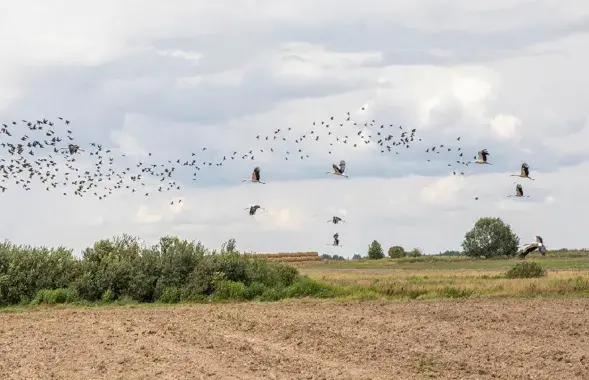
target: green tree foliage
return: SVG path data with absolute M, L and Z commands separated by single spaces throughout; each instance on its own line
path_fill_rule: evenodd
M 319 288 L 322 295 L 327 291 L 322 284 L 311 284 L 312 280 L 303 280 L 296 268 L 283 263 L 271 262 L 242 255 L 235 250 L 235 240 L 229 240 L 220 253 L 210 252 L 199 242 L 191 242 L 170 236 L 162 237 L 157 245 L 150 247 L 143 247 L 137 239 L 127 235 L 108 240 L 101 240 L 83 251 L 80 258 L 73 256 L 72 251 L 61 247 L 54 249 L 14 245 L 8 242 L 0 243 L 0 306 L 23 303 L 52 303 L 73 302 L 79 300 L 93 302 L 107 302 L 119 300 L 132 300 L 140 302 L 165 302 L 196 301 L 206 299 L 248 299 L 273 300 L 287 297 L 301 287 L 308 287 L 305 294 Z
M 465 255 L 473 257 L 487 258 L 491 257 L 506 256 L 511 257 L 517 254 L 519 242 L 519 238 L 511 229 L 511 227 L 499 218 L 484 217 L 478 220 L 475 224 L 472 230 L 466 233 L 462 246 Z
M 420 248 L 415 248 L 413 249 L 407 253 L 407 256 L 410 257 L 420 257 L 424 254 L 423 253 Z
M 337 254 L 332 255 L 326 254 L 322 254 L 320 257 L 323 259 L 338 261 L 344 261 L 346 260 L 345 257 L 337 255 Z
M 442 252 L 441 253 L 440 251 L 439 256 L 462 256 L 463 254 L 462 252 L 458 251 L 451 250 L 447 250 Z
M 352 260 L 361 260 L 362 258 L 360 254 L 354 254 L 352 258 Z
M 384 258 L 384 253 L 383 249 L 381 245 L 378 241 L 374 240 L 369 246 L 367 255 L 369 259 L 380 259 Z
M 406 254 L 404 248 L 400 246 L 393 246 L 389 248 L 388 252 L 388 256 L 391 258 L 401 258 L 406 256 Z
M 224 243 L 223 244 L 221 248 L 221 253 L 232 253 L 237 252 L 236 245 L 236 241 L 233 237 L 226 242 Z

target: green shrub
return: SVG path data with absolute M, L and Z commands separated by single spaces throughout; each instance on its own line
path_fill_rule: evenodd
M 54 304 L 73 303 L 79 301 L 79 298 L 77 292 L 74 288 L 61 288 L 57 289 L 42 289 L 38 291 L 31 303 L 35 305 L 44 304 Z
M 108 303 L 114 301 L 115 299 L 113 292 L 109 289 L 107 289 L 102 295 L 100 301 L 103 303 Z
M 286 296 L 289 298 L 316 297 L 317 298 L 329 298 L 335 296 L 335 295 L 331 288 L 326 284 L 318 282 L 310 278 L 306 277 L 302 277 L 291 285 L 286 289 Z
M 164 289 L 161 293 L 157 300 L 158 302 L 165 303 L 177 303 L 181 301 L 182 297 L 182 291 L 180 288 L 173 286 L 169 286 Z
M 222 280 L 215 283 L 215 289 L 211 297 L 215 300 L 241 300 L 245 299 L 246 286 L 241 282 L 237 282 L 229 280 Z
M 252 282 L 251 284 L 246 287 L 244 294 L 244 298 L 248 300 L 250 300 L 259 299 L 266 290 L 267 288 L 263 283 L 257 282 Z
M 406 253 L 403 247 L 399 246 L 393 246 L 389 248 L 388 252 L 388 256 L 391 258 L 401 258 L 406 256 Z
M 545 276 L 546 272 L 544 268 L 539 264 L 531 261 L 517 263 L 513 266 L 505 273 L 505 277 L 510 279 L 519 278 L 536 278 Z
M 276 286 L 276 287 L 269 288 L 260 296 L 260 300 L 263 301 L 270 302 L 274 301 L 278 301 L 286 297 L 286 295 L 285 288 Z

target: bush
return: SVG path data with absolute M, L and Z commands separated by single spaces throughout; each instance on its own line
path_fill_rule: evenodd
M 262 283 L 258 282 L 254 282 L 247 286 L 244 293 L 244 298 L 248 300 L 250 300 L 259 299 L 266 290 L 268 288 Z
M 388 256 L 391 258 L 400 258 L 405 257 L 406 254 L 404 248 L 400 246 L 393 246 L 389 248 L 388 252 Z
M 462 247 L 466 256 L 482 258 L 486 258 L 503 256 L 512 257 L 517 254 L 519 242 L 519 237 L 512 232 L 511 227 L 499 218 L 480 218 L 475 224 L 472 230 L 466 233 L 464 241 L 462 243 Z
M 239 282 L 224 280 L 215 283 L 215 289 L 211 297 L 215 300 L 241 300 L 245 298 L 246 286 L 241 282 Z
M 329 298 L 335 296 L 334 292 L 330 288 L 328 285 L 320 283 L 312 279 L 307 277 L 303 277 L 286 289 L 286 293 L 287 297 L 292 298 L 310 297 L 325 298 Z
M 519 278 L 536 278 L 545 276 L 546 272 L 544 268 L 539 264 L 535 262 L 520 262 L 513 266 L 505 273 L 505 277 L 510 279 Z
M 55 304 L 72 303 L 77 302 L 79 298 L 76 290 L 72 288 L 62 288 L 53 290 L 45 289 L 39 290 L 34 298 L 31 303 L 35 305 L 44 304 Z
M 220 253 L 208 251 L 202 244 L 165 236 L 153 247 L 143 247 L 137 239 L 127 235 L 108 240 L 101 240 L 83 251 L 81 259 L 74 257 L 71 251 L 64 248 L 53 249 L 18 246 L 6 242 L 0 244 L 0 305 L 76 302 L 76 300 L 102 303 L 156 302 L 171 303 L 187 301 L 197 301 L 231 299 L 239 300 L 244 299 L 276 300 L 289 296 L 296 297 L 308 294 L 325 294 L 325 289 L 320 289 L 310 282 L 300 283 L 300 274 L 294 266 L 245 256 L 236 251 L 233 238 L 224 244 Z
M 169 286 L 171 287 L 166 287 L 161 293 L 158 298 L 157 301 L 163 303 L 177 303 L 181 301 L 182 297 L 182 291 L 180 288 L 173 286 Z

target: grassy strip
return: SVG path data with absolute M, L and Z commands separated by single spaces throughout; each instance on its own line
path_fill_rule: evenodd
M 464 256 L 429 256 L 425 255 L 420 257 L 408 257 L 396 259 L 391 259 L 371 260 L 365 259 L 357 260 L 313 262 L 301 264 L 298 267 L 304 272 L 316 270 L 325 270 L 378 269 L 382 270 L 387 269 L 420 270 L 420 269 L 437 270 L 471 270 L 475 269 L 479 270 L 486 269 L 503 270 L 507 269 L 520 260 L 512 258 L 474 259 Z M 530 256 L 535 261 L 539 262 L 547 269 L 589 269 L 589 252 L 581 251 L 573 251 L 571 252 L 560 252 L 556 254 L 549 254 L 545 257 L 539 256 Z
M 250 301 L 271 302 L 289 299 L 299 299 L 303 298 L 351 300 L 420 300 L 507 297 L 528 297 L 589 296 L 589 274 L 577 275 L 568 273 L 549 273 L 538 278 L 524 278 L 508 279 L 505 274 L 443 277 L 413 276 L 378 280 L 368 285 L 360 285 L 354 282 L 323 282 L 303 275 L 289 286 L 267 287 L 259 283 L 253 283 L 247 286 L 239 282 L 221 281 L 213 294 L 196 298 L 183 299 L 179 290 L 169 290 L 169 298 L 160 300 L 152 305 L 187 303 L 245 302 Z M 124 297 L 117 300 L 104 299 L 98 302 L 89 302 L 80 299 L 73 289 L 41 290 L 29 304 L 18 307 L 4 308 L 5 313 L 24 310 L 31 306 L 68 304 L 82 306 L 119 305 L 138 305 L 137 301 Z

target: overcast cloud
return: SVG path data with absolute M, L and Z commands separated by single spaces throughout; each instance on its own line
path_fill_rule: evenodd
M 392 245 L 419 247 L 429 253 L 458 248 L 466 231 L 481 216 L 502 217 L 526 243 L 540 233 L 550 248 L 588 247 L 589 205 L 585 202 L 589 179 L 589 51 L 589 3 L 580 0 L 556 1 L 552 0 L 404 1 L 367 0 L 361 3 L 346 0 L 216 1 L 88 0 L 4 1 L 0 6 L 0 121 L 67 117 L 81 146 L 95 141 L 129 156 L 117 164 L 123 168 L 153 152 L 151 163 L 186 158 L 208 146 L 207 158 L 265 148 L 254 160 L 235 160 L 226 165 L 197 172 L 177 170 L 176 179 L 182 190 L 149 197 L 121 192 L 106 199 L 65 197 L 60 191 L 48 192 L 38 183 L 27 193 L 12 184 L 0 198 L 2 236 L 18 244 L 65 245 L 79 251 L 96 240 L 129 233 L 151 243 L 168 233 L 216 247 L 233 236 L 241 250 L 268 252 L 316 251 L 350 257 L 355 253 L 365 254 L 370 241 L 378 239 L 386 249 Z M 329 147 L 327 142 L 304 141 L 302 149 L 311 158 L 285 161 L 282 153 L 269 154 L 269 147 L 295 151 L 295 142 L 275 144 L 255 139 L 291 127 L 293 136 L 311 131 L 313 121 L 344 118 L 348 110 L 359 124 L 375 119 L 376 123 L 414 128 L 422 141 L 396 154 L 382 154 L 374 143 L 359 148 Z M 491 165 L 462 168 L 466 175 L 453 177 L 450 159 L 428 155 L 424 149 L 439 144 L 456 147 L 458 135 L 468 160 L 483 148 L 489 149 Z M 506 198 L 516 190 L 513 176 L 526 161 L 535 180 L 519 179 L 529 199 Z M 322 174 L 341 159 L 347 160 L 350 180 L 330 178 Z M 258 164 L 268 185 L 240 184 Z M 256 202 L 268 210 L 252 218 L 243 209 Z M 335 213 L 349 221 L 337 226 L 325 223 Z M 343 248 L 328 247 L 337 230 Z M 184 199 L 181 205 L 169 205 L 174 199 Z

